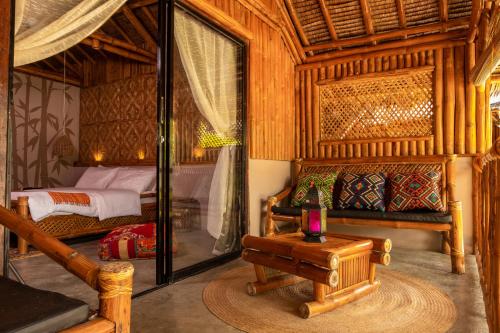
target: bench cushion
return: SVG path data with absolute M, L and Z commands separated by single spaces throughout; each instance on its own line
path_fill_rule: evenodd
M 420 211 L 408 212 L 386 212 L 374 211 L 352 210 L 329 210 L 327 212 L 327 216 L 333 218 L 337 217 L 340 218 L 370 219 L 383 220 L 402 221 L 432 223 L 452 223 L 452 218 L 450 214 L 443 212 Z M 297 207 L 283 207 L 273 206 L 272 211 L 273 213 L 291 216 L 301 216 L 301 208 Z
M 71 327 L 87 321 L 89 314 L 89 306 L 82 301 L 70 298 L 58 293 L 36 289 L 0 276 L 0 332 L 33 333 L 45 333 L 56 332 Z

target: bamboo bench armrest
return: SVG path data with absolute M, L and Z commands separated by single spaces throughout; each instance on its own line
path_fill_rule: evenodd
M 78 277 L 94 289 L 98 291 L 97 280 L 98 274 L 100 269 L 99 265 L 87 257 L 79 253 L 70 247 L 55 238 L 44 232 L 27 220 L 4 207 L 0 207 L 0 224 L 5 226 L 16 234 L 35 246 L 36 248 L 62 266 L 67 270 Z
M 106 333 L 115 332 L 115 324 L 112 322 L 106 319 L 98 317 L 98 318 L 88 321 L 84 323 L 64 330 L 59 333 L 82 333 L 86 332 L 99 333 Z
M 292 192 L 293 188 L 290 186 L 288 187 L 287 187 L 283 190 L 274 196 L 269 197 L 268 202 L 273 204 L 271 206 L 276 204 L 284 199 Z

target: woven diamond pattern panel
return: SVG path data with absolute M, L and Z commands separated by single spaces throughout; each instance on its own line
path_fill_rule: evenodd
M 382 78 L 365 78 L 357 80 L 340 81 L 320 86 L 320 133 L 322 141 L 333 141 L 378 138 L 392 138 L 428 136 L 433 134 L 434 107 L 432 81 L 432 70 L 396 75 Z
M 136 163 L 140 153 L 147 160 L 154 160 L 156 156 L 156 77 L 152 75 L 142 75 L 131 78 L 95 87 L 82 89 L 81 93 L 80 130 L 80 162 L 92 162 L 98 153 L 102 153 L 102 160 L 109 163 L 118 162 Z

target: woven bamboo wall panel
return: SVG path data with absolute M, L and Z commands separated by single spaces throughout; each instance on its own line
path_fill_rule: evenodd
M 110 163 L 116 162 L 133 164 L 138 161 L 139 154 L 144 160 L 155 160 L 156 154 L 156 75 L 138 75 L 137 77 L 121 80 L 88 88 L 82 89 L 81 94 L 80 129 L 80 162 L 93 162 L 97 155 L 101 154 L 102 161 Z
M 353 139 L 386 138 L 415 137 L 428 136 L 433 134 L 434 108 L 433 104 L 432 71 L 426 71 L 413 74 L 404 74 L 383 79 L 378 78 L 363 80 L 357 80 L 341 81 L 328 84 L 320 85 L 320 123 L 321 129 L 320 140 L 325 141 L 331 140 L 335 141 Z
M 477 151 L 484 125 L 481 116 L 476 113 L 476 103 L 473 85 L 468 82 L 466 77 L 467 67 L 472 65 L 467 61 L 466 53 L 475 50 L 474 45 L 449 47 L 436 46 L 431 49 L 410 53 L 398 52 L 381 56 L 367 56 L 359 60 L 344 62 L 316 63 L 311 66 L 300 68 L 296 73 L 296 106 L 295 155 L 305 158 L 335 158 L 393 156 L 412 156 L 442 154 L 473 154 Z M 372 128 L 374 123 L 364 124 L 358 120 L 352 121 L 356 128 L 349 136 L 336 131 L 333 125 L 330 132 L 323 133 L 321 107 L 321 85 L 336 81 L 350 83 L 359 88 L 374 78 L 385 81 L 389 78 L 407 72 L 410 76 L 425 72 L 431 68 L 435 69 L 423 81 L 422 94 L 431 100 L 428 94 L 432 95 L 432 108 L 421 107 L 424 118 L 412 124 L 399 116 L 394 118 L 401 122 L 399 126 L 407 125 L 409 135 L 403 135 L 403 131 L 391 133 L 392 137 L 383 137 L 379 128 Z M 341 99 L 354 99 L 359 98 L 357 91 L 352 91 L 348 97 L 340 96 Z M 393 130 L 394 124 L 386 123 L 385 129 Z M 414 96 L 409 96 L 408 101 L 415 101 Z M 343 100 L 334 103 L 347 103 Z M 421 120 L 425 128 L 421 129 Z M 432 116 L 429 121 L 425 116 Z

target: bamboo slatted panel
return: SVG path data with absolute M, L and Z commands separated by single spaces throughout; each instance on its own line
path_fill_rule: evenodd
M 500 141 L 498 138 L 496 143 L 488 152 L 477 157 L 474 163 L 473 185 L 474 229 L 474 243 L 479 272 L 490 330 L 491 333 L 496 333 L 500 332 Z
M 247 60 L 248 64 L 247 71 L 247 124 L 249 157 L 256 159 L 291 160 L 295 157 L 294 145 L 295 133 L 295 67 L 294 59 L 282 33 L 282 29 L 278 17 L 279 9 L 276 2 L 268 0 L 260 2 L 245 0 L 230 0 L 226 1 L 214 0 L 183 0 L 186 4 L 201 11 L 206 16 L 213 19 L 224 28 L 245 39 L 240 32 L 244 30 L 254 38 L 248 40 Z
M 391 76 L 349 80 L 329 81 L 320 84 L 320 136 L 321 144 L 325 141 L 336 141 L 381 138 L 395 138 L 431 136 L 433 132 L 433 112 L 432 67 L 420 72 L 408 72 Z
M 471 154 L 482 151 L 486 141 L 484 112 L 484 93 L 478 93 L 466 73 L 474 64 L 469 55 L 475 52 L 474 44 L 450 46 L 445 44 L 426 49 L 420 48 L 411 53 L 405 53 L 399 50 L 382 54 L 364 55 L 349 61 L 345 59 L 298 66 L 296 76 L 296 138 L 295 155 L 305 158 L 336 158 L 394 156 L 415 156 L 441 154 Z M 432 132 L 425 135 L 417 136 L 409 131 L 408 136 L 401 133 L 391 138 L 381 136 L 376 127 L 370 135 L 364 133 L 358 137 L 350 138 L 346 137 L 328 142 L 322 139 L 321 109 L 321 83 L 349 81 L 358 86 L 373 78 L 386 79 L 392 75 L 396 76 L 405 72 L 415 74 L 433 67 L 432 86 L 427 88 L 432 91 Z M 483 104 L 477 101 L 481 95 Z

